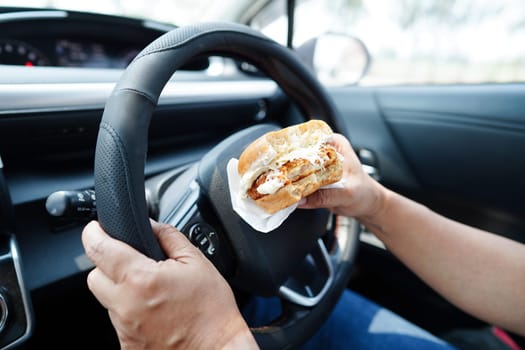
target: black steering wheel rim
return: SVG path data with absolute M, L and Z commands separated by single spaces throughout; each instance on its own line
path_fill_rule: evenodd
M 147 145 L 149 123 L 162 90 L 173 73 L 192 58 L 201 55 L 215 55 L 230 56 L 246 60 L 262 70 L 278 83 L 283 90 L 294 101 L 304 114 L 326 120 L 336 130 L 342 130 L 337 110 L 320 84 L 298 60 L 291 51 L 245 26 L 231 23 L 204 23 L 180 28 L 167 33 L 153 42 L 140 53 L 125 71 L 106 104 L 98 136 L 95 160 L 95 187 L 97 195 L 98 218 L 102 226 L 110 235 L 127 243 L 151 258 L 158 260 L 166 258 L 151 231 L 144 192 L 144 167 Z M 293 317 L 284 322 L 277 322 L 271 327 L 253 330 L 259 344 L 265 348 L 283 348 L 288 341 L 293 345 L 302 332 L 294 331 L 295 336 L 290 336 L 289 328 L 299 323 L 290 322 Z M 354 248 L 346 242 L 339 253 L 338 280 L 322 302 L 324 309 L 331 309 L 346 285 Z M 311 311 L 319 313 L 316 319 L 325 319 L 328 311 L 315 308 Z M 312 328 L 317 323 L 302 319 L 303 328 Z M 356 234 L 351 239 L 355 241 Z

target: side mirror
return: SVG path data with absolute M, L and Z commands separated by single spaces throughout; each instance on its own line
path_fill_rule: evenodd
M 325 33 L 318 37 L 310 39 L 295 50 L 303 62 L 314 72 L 317 77 L 324 85 L 329 86 L 356 85 L 366 74 L 371 64 L 371 57 L 367 48 L 361 40 L 355 37 L 346 34 L 334 33 Z

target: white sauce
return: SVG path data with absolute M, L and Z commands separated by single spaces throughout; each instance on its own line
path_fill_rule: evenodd
M 272 194 L 276 192 L 281 188 L 283 187 L 285 183 L 277 177 L 273 176 L 268 176 L 265 182 L 262 184 L 257 188 L 257 192 L 261 194 Z
M 314 145 L 313 147 L 305 148 L 298 149 L 291 152 L 282 157 L 281 157 L 280 161 L 281 165 L 291 160 L 298 159 L 304 159 L 308 161 L 315 166 L 317 160 L 321 165 L 323 162 L 322 158 L 319 155 L 319 151 L 320 145 Z

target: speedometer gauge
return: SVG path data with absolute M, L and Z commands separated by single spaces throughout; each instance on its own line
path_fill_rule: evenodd
M 42 52 L 30 45 L 21 41 L 0 39 L 0 64 L 9 65 L 21 65 L 30 67 L 35 66 L 45 66 L 50 65 L 50 61 Z

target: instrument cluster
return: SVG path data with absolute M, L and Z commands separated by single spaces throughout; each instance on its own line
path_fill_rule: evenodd
M 125 68 L 139 52 L 142 47 L 130 47 L 118 42 L 103 42 L 86 38 L 51 38 L 33 42 L 29 40 L 25 40 L 6 38 L 0 38 L 0 64 L 9 65 L 17 65 L 30 67 L 37 66 L 73 67 L 94 68 Z

